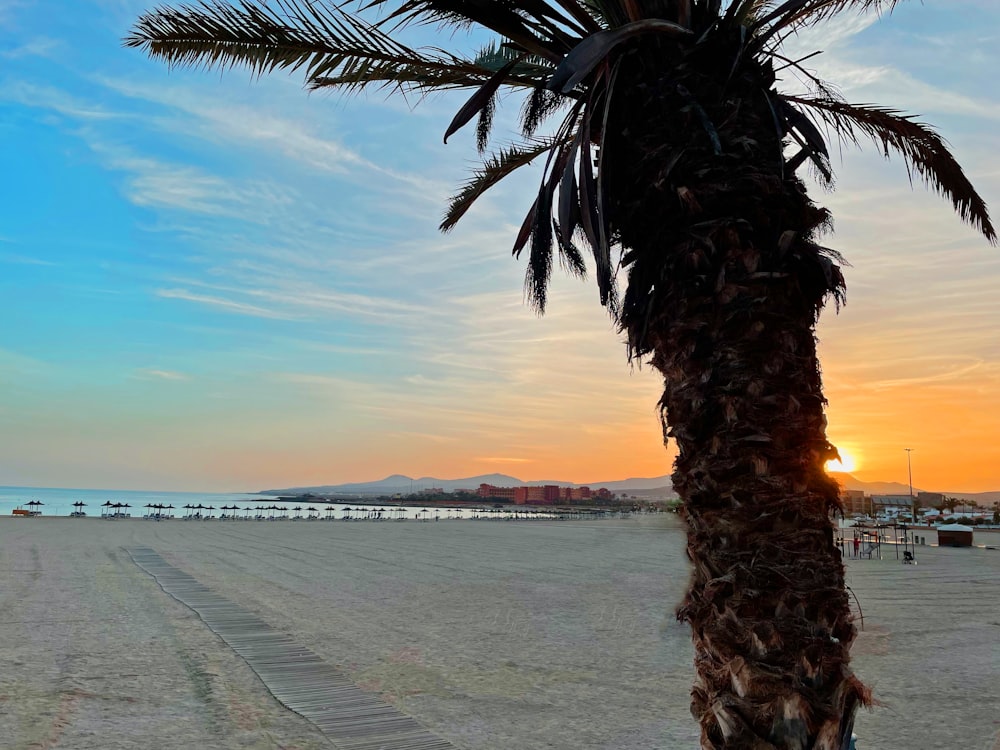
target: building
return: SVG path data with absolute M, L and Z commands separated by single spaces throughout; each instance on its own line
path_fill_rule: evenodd
M 909 495 L 873 495 L 871 498 L 872 504 L 877 515 L 888 516 L 904 516 L 907 518 L 911 518 L 914 511 L 914 505 L 916 498 Z
M 501 499 L 510 501 L 515 499 L 515 492 L 517 488 L 507 487 L 499 487 L 484 483 L 479 486 L 475 494 L 482 498 L 490 498 Z
M 855 490 L 841 489 L 840 498 L 844 508 L 844 513 L 855 514 L 870 514 L 872 510 L 872 506 L 871 499 L 865 495 L 864 490 Z
M 565 496 L 564 490 L 568 491 L 572 488 L 561 488 L 556 485 L 521 487 L 515 488 L 514 500 L 515 504 L 551 505 L 559 503 Z
M 926 492 L 917 492 L 916 497 L 919 506 L 925 508 L 935 508 L 942 507 L 946 498 L 942 493 Z
M 948 524 L 937 527 L 939 547 L 972 547 L 973 543 L 973 528 L 971 527 L 959 524 Z
M 499 487 L 484 483 L 474 492 L 478 497 L 486 499 L 497 499 L 512 502 L 519 505 L 550 505 L 580 503 L 588 502 L 596 498 L 604 500 L 610 499 L 612 495 L 608 490 L 601 488 L 595 491 L 586 486 L 576 487 L 563 487 L 556 485 L 509 487 Z

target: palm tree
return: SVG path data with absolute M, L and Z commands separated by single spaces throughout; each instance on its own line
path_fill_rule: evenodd
M 580 277 L 587 273 L 582 250 L 590 248 L 600 301 L 627 335 L 629 358 L 650 362 L 665 378 L 660 407 L 665 436 L 678 444 L 672 483 L 684 504 L 693 577 L 677 616 L 690 624 L 697 657 L 692 709 L 701 724 L 703 748 L 843 748 L 868 691 L 847 667 L 855 633 L 831 519 L 840 509 L 837 485 L 823 470 L 837 452 L 827 439 L 814 327 L 826 302 L 844 300 L 839 254 L 819 244 L 831 214 L 811 201 L 797 171 L 810 164 L 821 183 L 832 181 L 827 139 L 854 144 L 868 138 L 951 202 L 962 219 L 996 242 L 986 206 L 934 130 L 888 107 L 850 104 L 782 51 L 786 36 L 847 11 L 890 11 L 898 0 L 369 0 L 352 12 L 330 0 L 238 0 L 155 10 L 141 17 L 124 42 L 172 65 L 302 71 L 309 89 L 380 90 L 405 93 L 464 89 L 473 92 L 445 130 L 445 139 L 475 119 L 478 148 L 485 153 L 501 94 L 523 93 L 522 138 L 491 153 L 449 203 L 440 229 L 450 231 L 484 191 L 535 159 L 544 163 L 540 187 L 512 247 L 515 255 L 527 254 L 526 290 L 540 313 L 555 259 Z M 495 40 L 475 55 L 405 45 L 397 31 L 429 22 L 445 31 L 485 28 Z M 811 82 L 811 92 L 782 91 L 778 75 L 787 68 Z

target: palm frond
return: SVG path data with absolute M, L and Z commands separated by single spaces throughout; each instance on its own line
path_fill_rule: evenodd
M 515 171 L 560 145 L 560 141 L 551 138 L 539 140 L 527 146 L 516 145 L 501 149 L 486 159 L 482 165 L 474 171 L 473 175 L 456 195 L 452 197 L 444 217 L 439 227 L 444 232 L 450 231 L 478 198 L 490 188 Z
M 602 26 L 586 8 L 587 3 L 581 3 L 576 0 L 555 0 L 556 3 L 570 16 L 576 21 L 585 32 L 592 33 L 601 30 Z
M 497 97 L 495 92 L 484 105 L 479 112 L 476 131 L 476 139 L 477 151 L 481 154 L 485 153 L 487 148 L 496 110 L 496 103 Z
M 528 12 L 516 13 L 509 3 L 492 0 L 409 0 L 402 4 L 387 17 L 384 23 L 394 21 L 397 28 L 415 24 L 431 23 L 458 28 L 467 28 L 478 25 L 509 40 L 524 50 L 555 63 L 572 44 L 572 37 L 543 16 L 534 15 Z M 375 0 L 367 7 L 384 6 L 388 0 Z
M 310 88 L 329 86 L 363 87 L 369 84 L 424 87 L 464 87 L 481 85 L 494 73 L 462 58 L 437 50 L 415 50 L 395 41 L 379 29 L 334 7 L 294 0 L 276 0 L 274 8 L 264 0 L 243 0 L 237 5 L 209 2 L 176 8 L 164 7 L 141 16 L 124 40 L 124 46 L 143 49 L 150 57 L 161 59 L 172 66 L 218 68 L 245 67 L 258 76 L 281 68 L 293 72 L 303 69 Z
M 526 99 L 522 109 L 520 122 L 523 135 L 529 138 L 533 136 L 537 129 L 546 118 L 566 104 L 566 98 L 546 89 L 536 88 Z
M 385 21 L 396 21 L 396 27 L 414 24 L 436 24 L 445 28 L 468 29 L 478 24 L 487 28 L 493 28 L 490 24 L 511 24 L 515 15 L 531 30 L 545 39 L 567 41 L 567 29 L 575 34 L 584 34 L 597 29 L 593 19 L 573 0 L 564 0 L 554 5 L 546 0 L 521 0 L 513 7 L 511 3 L 495 0 L 408 0 L 389 13 Z M 381 7 L 389 4 L 389 0 L 371 0 L 364 8 Z
M 599 24 L 604 28 L 613 28 L 621 26 L 629 22 L 628 13 L 624 6 L 623 0 L 582 0 L 582 4 L 586 6 L 591 15 L 597 19 Z
M 452 66 L 428 66 L 421 64 L 404 64 L 394 61 L 355 60 L 355 63 L 338 75 L 318 76 L 309 80 L 308 87 L 311 91 L 326 88 L 340 88 L 349 92 L 370 88 L 389 88 L 404 91 L 439 91 L 478 88 L 489 78 L 489 71 L 463 61 L 458 61 Z M 504 82 L 504 86 L 514 89 L 535 90 L 537 85 L 533 80 L 509 77 Z
M 991 223 L 986 203 L 972 185 L 940 136 L 928 126 L 918 122 L 894 110 L 866 104 L 851 104 L 832 98 L 784 95 L 784 99 L 810 109 L 836 132 L 841 141 L 859 145 L 859 135 L 878 143 L 887 159 L 893 151 L 901 155 L 911 175 L 915 172 L 922 181 L 943 196 L 951 200 L 954 208 L 961 218 L 980 232 L 992 243 L 996 244 L 996 232 Z
M 335 76 L 316 76 L 309 80 L 308 87 L 313 90 L 331 87 L 341 87 L 350 91 L 370 87 L 420 91 L 479 88 L 495 74 L 500 66 L 495 65 L 495 58 L 483 59 L 479 56 L 471 61 L 456 57 L 432 48 L 423 48 L 415 52 L 422 56 L 404 63 L 397 59 L 385 60 L 357 57 L 343 63 Z M 506 72 L 501 83 L 505 88 L 535 91 L 546 81 L 554 68 L 523 60 Z
M 413 51 L 337 9 L 318 4 L 303 8 L 294 0 L 277 0 L 280 14 L 265 2 L 242 1 L 237 5 L 206 1 L 194 6 L 164 7 L 142 15 L 124 39 L 124 46 L 143 49 L 150 56 L 178 66 L 232 67 L 245 66 L 258 76 L 279 69 L 297 70 L 305 65 L 308 77 L 324 67 L 329 57 L 361 53 L 381 59 L 402 59 L 412 55 Z
M 456 114 L 445 132 L 444 139 L 445 144 L 449 136 L 456 132 L 474 117 L 480 114 L 478 139 L 481 153 L 485 148 L 485 140 L 491 125 L 495 109 L 496 93 L 518 61 L 514 58 L 498 70 L 474 92 L 472 96 Z
M 436 48 L 413 49 L 396 42 L 378 28 L 337 9 L 311 4 L 308 12 L 293 0 L 278 0 L 286 14 L 280 17 L 262 2 L 257 4 L 245 0 L 238 7 L 215 3 L 162 9 L 142 16 L 125 40 L 126 46 L 144 48 L 150 55 L 177 66 L 231 67 L 244 66 L 257 76 L 282 68 L 293 72 L 305 67 L 307 86 L 311 89 L 338 87 L 351 91 L 371 87 L 404 90 L 451 89 L 481 87 L 496 71 L 497 66 L 470 61 Z M 539 67 L 540 60 L 524 61 L 508 74 L 503 84 L 508 87 L 533 89 L 552 72 L 551 66 Z
M 582 280 L 587 278 L 587 272 L 586 265 L 581 252 L 572 239 L 567 239 L 563 237 L 563 229 L 557 221 L 554 225 L 560 253 L 560 265 L 566 272 Z
M 767 7 L 773 4 L 773 0 L 733 0 L 727 10 L 725 18 L 727 22 L 734 23 L 738 25 L 749 26 L 756 21 Z
M 643 19 L 630 22 L 616 29 L 603 31 L 590 35 L 574 47 L 559 63 L 548 84 L 549 90 L 568 93 L 584 80 L 618 45 L 635 36 L 654 33 L 675 36 L 691 36 L 691 31 L 673 22 L 660 19 Z

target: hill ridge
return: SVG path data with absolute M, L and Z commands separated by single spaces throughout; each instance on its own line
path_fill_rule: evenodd
M 302 486 L 263 490 L 257 493 L 262 495 L 319 494 L 343 494 L 347 495 L 408 493 L 433 488 L 451 491 L 462 489 L 475 489 L 483 483 L 506 487 L 553 485 L 576 487 L 588 486 L 594 489 L 602 487 L 615 492 L 637 492 L 667 496 L 674 495 L 669 475 L 654 477 L 631 477 L 627 479 L 578 483 L 554 479 L 524 480 L 504 473 L 492 473 L 454 479 L 444 479 L 427 476 L 416 478 L 397 473 L 391 474 L 380 480 L 326 485 Z M 868 482 L 860 480 L 848 473 L 837 472 L 831 475 L 847 489 L 862 490 L 869 494 L 909 494 L 909 485 L 897 482 Z M 945 495 L 967 500 L 974 500 L 985 506 L 1000 501 L 1000 491 L 992 491 L 975 493 L 944 491 Z M 914 487 L 914 493 L 925 490 Z

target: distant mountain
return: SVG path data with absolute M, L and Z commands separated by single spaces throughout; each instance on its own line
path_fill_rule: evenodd
M 262 490 L 259 494 L 270 495 L 297 495 L 309 493 L 317 495 L 355 495 L 408 493 L 430 488 L 440 488 L 446 491 L 454 491 L 460 489 L 475 489 L 483 483 L 504 487 L 555 485 L 576 487 L 587 486 L 596 489 L 602 487 L 615 492 L 646 491 L 663 488 L 669 494 L 670 476 L 650 478 L 635 478 L 604 482 L 575 483 L 562 480 L 533 480 L 527 481 L 508 475 L 495 473 L 456 479 L 443 479 L 431 477 L 411 478 L 403 475 L 395 474 L 380 480 L 369 482 Z
M 945 494 L 950 497 L 954 497 L 972 502 L 976 502 L 980 507 L 992 507 L 994 503 L 1000 502 L 1000 491 L 991 491 L 989 492 L 972 493 L 950 492 Z
M 399 474 L 395 474 L 376 481 L 317 486 L 300 487 L 266 490 L 259 494 L 280 494 L 286 495 L 309 493 L 323 495 L 346 494 L 350 495 L 365 494 L 383 494 L 408 493 L 431 488 L 440 488 L 447 491 L 462 489 L 476 489 L 482 482 L 499 486 L 524 486 L 524 482 L 518 478 L 502 474 L 493 474 L 450 480 L 428 477 L 413 478 Z M 539 484 L 537 481 L 529 484 Z
M 910 491 L 909 485 L 896 482 L 866 482 L 858 479 L 846 472 L 830 472 L 830 476 L 837 480 L 847 490 L 861 490 L 870 495 L 908 495 Z M 914 487 L 912 492 L 927 491 Z
M 867 482 L 860 480 L 848 473 L 838 472 L 830 473 L 844 488 L 854 490 L 862 490 L 869 495 L 908 495 L 910 491 L 909 485 L 896 482 Z M 995 491 L 975 493 L 941 490 L 927 490 L 913 487 L 914 494 L 926 491 L 939 492 L 946 496 L 974 502 L 983 507 L 991 506 L 995 502 L 1000 501 L 1000 491 Z
M 461 489 L 475 489 L 482 483 L 503 487 L 554 485 L 575 487 L 588 486 L 594 489 L 602 487 L 614 492 L 625 492 L 642 496 L 670 497 L 675 495 L 669 475 L 649 478 L 635 477 L 621 480 L 575 483 L 562 480 L 534 480 L 526 481 L 510 475 L 494 473 L 456 479 L 443 479 L 432 477 L 411 478 L 404 475 L 394 474 L 378 481 L 332 485 L 295 487 L 265 490 L 258 493 L 265 495 L 297 495 L 309 493 L 317 495 L 388 495 L 399 493 L 405 494 L 431 488 L 440 488 L 446 491 L 453 491 Z M 832 474 L 846 489 L 861 490 L 870 495 L 909 495 L 909 486 L 898 482 L 865 482 L 848 473 L 837 472 Z M 1000 492 L 965 493 L 944 491 L 947 496 L 976 502 L 982 506 L 990 506 L 1000 500 Z M 914 487 L 914 493 L 924 490 Z
M 573 486 L 588 486 L 595 489 L 602 487 L 612 491 L 624 492 L 658 490 L 662 490 L 669 494 L 673 494 L 671 477 L 668 475 L 650 478 L 630 478 L 622 480 L 617 480 L 597 482 L 593 482 Z

